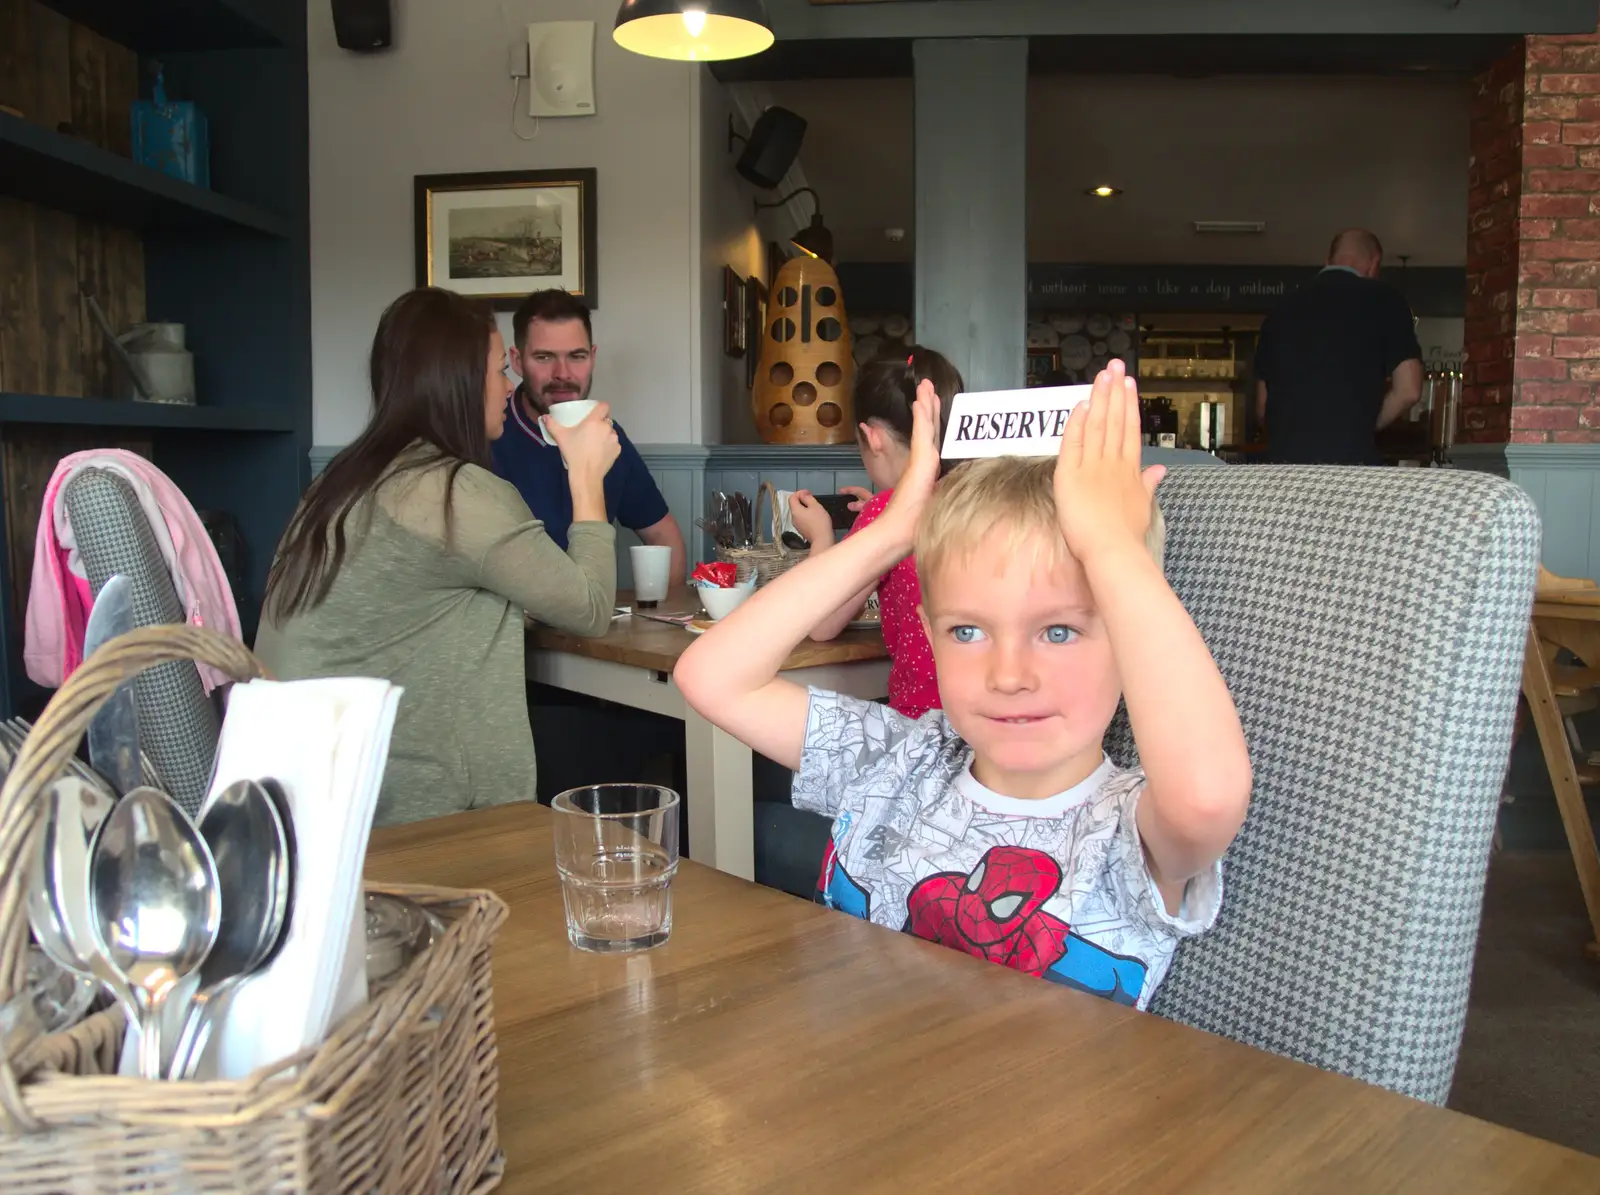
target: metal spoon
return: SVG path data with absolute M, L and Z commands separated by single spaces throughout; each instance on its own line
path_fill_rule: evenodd
M 46 790 L 47 807 L 27 893 L 28 918 L 36 940 L 49 957 L 64 969 L 99 979 L 121 1003 L 129 1007 L 129 989 L 100 950 L 90 907 L 89 882 L 93 841 L 113 807 L 113 799 L 97 787 L 71 776 L 62 776 Z
M 290 903 L 292 886 L 290 830 L 273 798 L 260 782 L 244 779 L 229 786 L 208 803 L 198 827 L 215 860 L 222 916 L 216 943 L 199 969 L 199 985 L 190 1006 L 167 1072 L 171 1078 L 191 1078 L 210 1036 L 213 1019 L 208 1013 L 211 1002 L 265 965 L 281 943 Z
M 90 914 L 99 947 L 128 986 L 140 1029 L 139 1066 L 145 1079 L 162 1077 L 161 1012 L 168 995 L 202 965 L 217 939 L 221 906 L 216 868 L 207 844 L 177 804 L 163 792 L 141 786 L 124 795 L 101 825 L 94 846 L 89 875 Z

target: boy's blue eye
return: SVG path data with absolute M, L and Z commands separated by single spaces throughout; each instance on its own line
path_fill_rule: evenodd
M 979 628 L 969 625 L 962 625 L 951 628 L 950 636 L 958 643 L 968 644 L 980 641 L 983 637 L 983 633 Z
M 1068 643 L 1077 637 L 1077 632 L 1070 627 L 1058 624 L 1046 628 L 1045 635 L 1047 642 L 1057 645 L 1062 645 Z

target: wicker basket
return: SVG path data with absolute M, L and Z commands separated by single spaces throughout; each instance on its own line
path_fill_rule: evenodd
M 490 977 L 491 943 L 507 911 L 492 893 L 405 886 L 381 888 L 417 900 L 445 919 L 449 930 L 384 992 L 340 1021 L 322 1044 L 238 1081 L 162 1081 L 116 1076 L 125 1022 L 119 1008 L 96 1013 L 66 1032 L 22 1042 L 0 1061 L 0 1190 L 8 1195 L 135 1190 L 156 1195 L 216 1193 L 462 1193 L 488 1191 L 504 1172 L 494 1119 L 498 1076 Z M 121 682 L 167 660 L 202 660 L 242 681 L 265 673 L 244 645 L 212 631 L 182 625 L 138 629 L 100 648 L 57 692 L 25 743 L 0 793 L 0 1002 L 21 989 L 28 938 L 24 886 L 38 823 L 41 794 L 72 753 L 96 710 Z
M 753 515 L 759 523 L 762 497 L 766 498 L 770 514 L 770 542 L 747 547 L 724 548 L 719 546 L 716 550 L 717 560 L 737 565 L 737 579 L 742 583 L 754 573 L 758 589 L 806 558 L 809 550 L 788 548 L 782 542 L 782 513 L 779 509 L 775 488 L 770 481 L 764 481 L 757 495 Z

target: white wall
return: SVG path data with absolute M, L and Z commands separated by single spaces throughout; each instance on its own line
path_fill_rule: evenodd
M 599 305 L 594 321 L 599 350 L 594 395 L 608 401 L 635 442 L 701 443 L 699 300 L 694 287 L 703 270 L 700 252 L 698 74 L 705 68 L 648 59 L 621 50 L 610 40 L 617 0 L 391 0 L 396 40 L 391 50 L 367 56 L 337 48 L 328 0 L 309 0 L 309 57 L 314 436 L 317 445 L 343 445 L 359 433 L 371 408 L 365 361 L 379 316 L 385 305 L 414 284 L 413 178 L 416 174 L 584 167 L 597 168 Z M 534 20 L 595 20 L 596 116 L 540 122 L 536 138 L 525 143 L 512 132 L 507 46 Z M 526 135 L 534 124 L 523 114 L 517 124 Z
M 731 115 L 740 134 L 748 131 L 736 112 L 729 88 L 705 74 L 700 83 L 701 158 L 700 163 L 701 258 L 699 271 L 702 357 L 702 424 L 706 444 L 760 442 L 749 409 L 745 359 L 726 356 L 724 339 L 723 268 L 732 267 L 742 277 L 766 280 L 766 250 L 763 235 L 755 220 L 751 201 L 758 193 L 733 170 L 738 148 L 728 153 L 727 129 Z M 759 343 L 752 343 L 746 351 L 759 352 Z
M 756 212 L 754 200 L 769 205 L 809 185 L 800 161 L 793 163 L 777 187 L 764 191 L 740 178 L 734 166 L 752 124 L 774 100 L 762 84 L 719 84 L 707 71 L 699 82 L 701 254 L 699 278 L 702 358 L 702 424 L 705 444 L 761 444 L 750 407 L 750 392 L 746 385 L 746 358 L 728 358 L 724 349 L 723 267 L 730 266 L 746 279 L 754 277 L 767 284 L 769 242 L 790 256 L 789 238 L 809 221 L 813 202 L 808 195 Z M 728 134 L 730 116 L 738 139 L 730 150 Z M 753 337 L 746 351 L 759 355 L 761 342 Z

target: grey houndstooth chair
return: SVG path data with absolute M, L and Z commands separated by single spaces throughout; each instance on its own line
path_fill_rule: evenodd
M 119 475 L 102 469 L 86 468 L 73 475 L 64 489 L 63 500 L 92 593 L 97 594 L 112 574 L 123 573 L 131 580 L 136 627 L 184 622 L 185 616 L 166 565 L 133 488 Z M 189 661 L 173 661 L 145 671 L 135 682 L 135 704 L 138 714 L 141 746 L 174 798 L 191 815 L 197 814 L 208 787 L 221 725 L 216 707 L 205 692 L 195 665 Z
M 1224 861 L 1225 903 L 1215 931 L 1184 945 L 1152 1008 L 1163 1016 L 1435 1103 L 1448 1096 L 1463 1028 L 1490 846 L 1510 745 L 1540 541 L 1539 515 L 1520 488 L 1486 474 L 1453 471 L 1252 466 L 1217 469 L 1174 468 L 1159 493 L 1167 523 L 1166 572 L 1210 647 L 1235 697 L 1251 751 L 1255 783 L 1249 819 Z M 1122 763 L 1135 756 L 1125 717 L 1119 713 L 1106 747 Z

